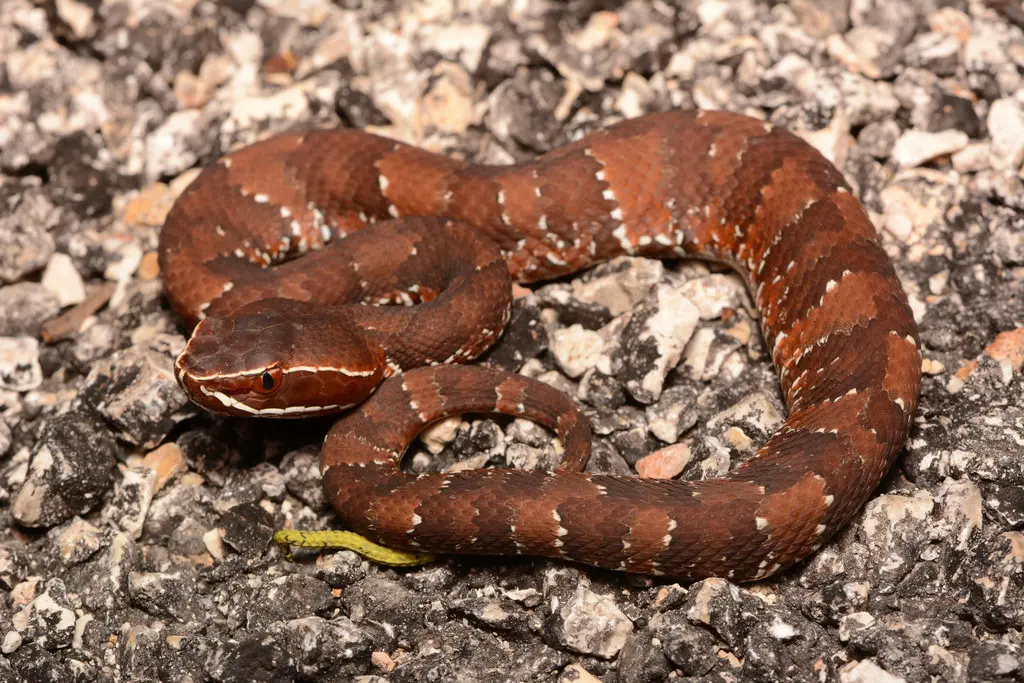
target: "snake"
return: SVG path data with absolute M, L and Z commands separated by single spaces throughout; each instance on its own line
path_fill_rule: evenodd
M 618 121 L 530 160 L 508 165 L 483 165 L 429 151 L 363 130 L 339 128 L 282 133 L 225 155 L 202 171 L 176 200 L 160 232 L 158 255 L 168 301 L 192 331 L 173 368 L 177 381 L 196 405 L 225 416 L 289 418 L 338 413 L 320 452 L 320 474 L 327 499 L 345 527 L 386 547 L 415 553 L 542 556 L 632 573 L 692 580 L 715 576 L 740 581 L 759 581 L 808 557 L 848 524 L 886 475 L 908 438 L 920 391 L 921 363 L 918 329 L 904 289 L 866 210 L 838 169 L 802 137 L 764 120 L 726 111 L 670 110 Z M 721 477 L 694 481 L 589 473 L 590 431 L 575 401 L 538 380 L 472 362 L 494 343 L 509 323 L 513 283 L 531 284 L 573 274 L 618 256 L 703 259 L 734 269 L 746 285 L 788 409 L 784 422 L 753 455 Z M 556 469 L 487 468 L 415 474 L 402 471 L 402 456 L 425 426 L 462 413 L 500 413 L 533 420 L 552 429 L 562 445 L 564 460 Z

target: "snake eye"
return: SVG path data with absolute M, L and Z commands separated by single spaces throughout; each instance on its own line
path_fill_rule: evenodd
M 272 367 L 263 372 L 258 381 L 252 389 L 259 393 L 268 393 L 274 391 L 280 386 L 283 374 L 280 368 Z

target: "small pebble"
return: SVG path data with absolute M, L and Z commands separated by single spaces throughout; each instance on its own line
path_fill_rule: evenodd
M 667 447 L 643 457 L 636 464 L 637 474 L 642 477 L 661 479 L 671 479 L 679 475 L 691 460 L 691 450 L 688 444 L 678 443 Z
M 43 286 L 56 295 L 61 307 L 69 306 L 81 303 L 86 297 L 85 285 L 72 260 L 68 255 L 58 252 L 51 257 L 43 273 L 41 282 Z
M 957 130 L 948 130 L 938 133 L 933 133 L 922 131 L 909 131 L 903 134 L 896 142 L 892 151 L 892 158 L 900 167 L 909 168 L 919 166 L 938 157 L 955 153 L 967 146 L 969 139 L 965 133 Z

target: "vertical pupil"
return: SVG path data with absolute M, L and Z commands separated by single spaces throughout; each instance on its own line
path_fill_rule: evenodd
M 273 388 L 274 384 L 274 379 L 270 373 L 266 372 L 262 374 L 262 385 L 264 389 L 269 390 Z

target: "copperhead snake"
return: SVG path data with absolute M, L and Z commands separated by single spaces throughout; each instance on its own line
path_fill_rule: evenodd
M 715 575 L 746 581 L 765 577 L 813 553 L 860 509 L 902 449 L 917 405 L 921 367 L 917 327 L 899 281 L 866 213 L 836 168 L 801 138 L 763 121 L 727 112 L 671 111 L 623 121 L 526 163 L 492 168 L 456 160 L 360 131 L 342 129 L 280 135 L 229 154 L 201 173 L 174 204 L 160 235 L 160 264 L 171 306 L 195 329 L 175 365 L 176 378 L 195 403 L 218 414 L 287 417 L 345 411 L 325 440 L 321 456 L 322 486 L 345 526 L 388 546 L 442 553 L 549 556 L 630 572 L 694 579 Z M 512 281 L 535 282 L 575 272 L 623 253 L 658 258 L 695 257 L 729 264 L 743 276 L 752 294 L 789 411 L 785 424 L 747 461 L 722 478 L 696 482 L 588 474 L 589 430 L 568 398 L 535 380 L 465 364 L 498 338 L 509 318 Z M 425 424 L 461 412 L 499 412 L 535 419 L 555 429 L 565 444 L 566 460 L 557 472 L 492 469 L 414 476 L 398 469 L 403 453 Z

